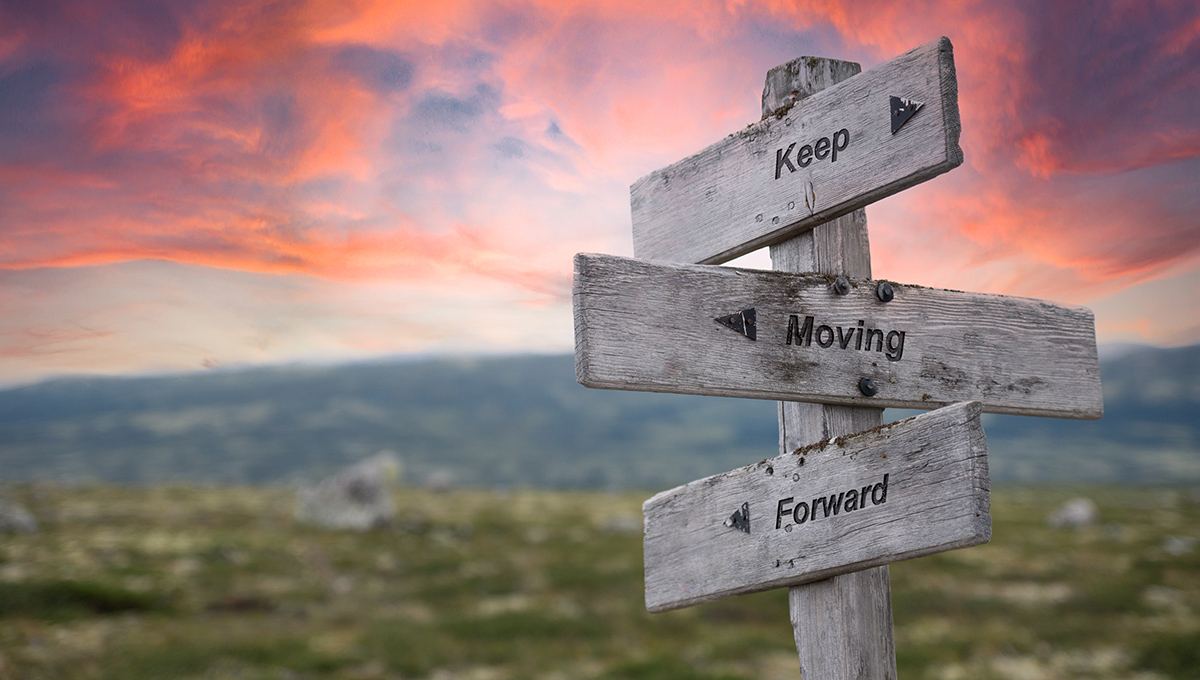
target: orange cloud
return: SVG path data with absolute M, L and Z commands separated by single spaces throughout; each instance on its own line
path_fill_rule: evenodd
M 157 259 L 216 268 L 344 281 L 411 281 L 479 275 L 531 293 L 536 300 L 563 300 L 573 250 L 623 248 L 628 241 L 627 185 L 640 175 L 698 150 L 755 119 L 763 70 L 802 53 L 832 53 L 872 64 L 946 33 L 955 41 L 966 166 L 907 198 L 895 198 L 897 221 L 872 225 L 883 236 L 902 228 L 940 236 L 930 254 L 907 250 L 914 272 L 960 273 L 968 267 L 993 267 L 997 292 L 1026 291 L 1024 281 L 1058 279 L 1081 295 L 1138 280 L 1200 248 L 1193 207 L 1200 134 L 1193 109 L 1200 83 L 1200 18 L 1193 3 L 1125 4 L 1108 7 L 973 0 L 692 2 L 405 2 L 201 3 L 159 22 L 102 2 L 62 7 L 59 18 L 43 23 L 0 11 L 0 199 L 0 269 L 25 270 Z M 1090 11 L 1094 35 L 1081 35 L 1074 27 Z

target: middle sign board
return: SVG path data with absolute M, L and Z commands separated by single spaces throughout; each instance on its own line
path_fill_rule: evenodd
M 1100 418 L 1103 410 L 1093 316 L 1089 309 L 1015 297 L 969 293 L 867 280 L 843 280 L 843 290 L 834 277 L 701 265 L 676 265 L 614 256 L 577 254 L 574 293 L 577 380 L 587 387 L 683 393 L 864 406 L 930 409 L 960 401 L 980 401 L 985 412 L 1087 419 Z

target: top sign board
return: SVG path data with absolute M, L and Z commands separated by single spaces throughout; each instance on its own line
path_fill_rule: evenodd
M 792 236 L 950 170 L 962 163 L 956 81 L 951 42 L 942 37 L 802 100 L 778 118 L 771 116 L 730 136 L 695 155 L 642 178 L 630 187 L 635 257 L 689 263 L 718 264 Z

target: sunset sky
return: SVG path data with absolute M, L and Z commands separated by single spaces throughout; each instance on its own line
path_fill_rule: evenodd
M 945 34 L 955 46 L 965 161 L 960 168 L 867 208 L 875 276 L 907 283 L 1044 298 L 1093 308 L 1100 342 L 1200 343 L 1200 5 L 1193 0 L 1092 2 L 932 1 L 524 2 L 288 2 L 201 0 L 162 2 L 7 2 L 0 6 L 0 385 L 66 374 L 135 374 L 297 361 L 328 362 L 390 355 L 571 351 L 571 256 L 581 251 L 632 255 L 628 185 L 758 119 L 763 78 L 768 69 L 801 54 L 857 60 L 865 69 Z M 746 258 L 747 266 L 770 266 L 759 252 Z

